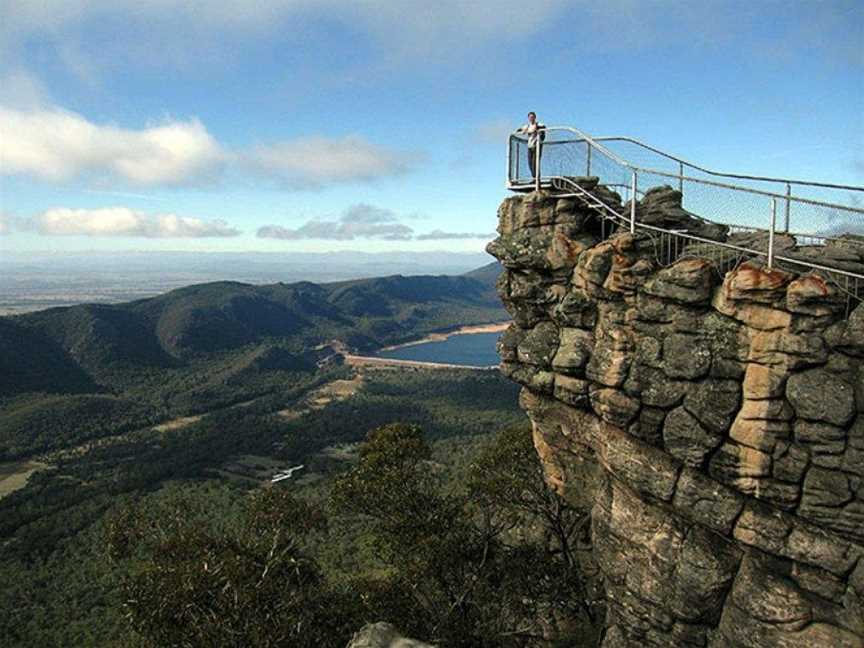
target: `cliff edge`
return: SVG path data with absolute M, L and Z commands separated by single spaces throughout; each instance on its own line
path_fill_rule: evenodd
M 671 258 L 659 237 L 645 232 L 608 234 L 594 212 L 573 199 L 537 192 L 505 199 L 499 210 L 499 237 L 487 248 L 504 266 L 497 289 L 514 322 L 499 342 L 502 372 L 524 386 L 520 403 L 533 421 L 535 441 L 549 484 L 566 497 L 576 497 L 583 484 L 572 477 L 576 464 L 595 461 L 601 476 L 593 496 L 592 532 L 595 557 L 603 572 L 607 601 L 605 648 L 630 646 L 789 647 L 831 646 L 861 648 L 864 638 L 864 305 L 849 311 L 847 295 L 817 274 L 800 275 L 739 259 L 712 260 L 706 249 L 677 250 Z M 707 238 L 726 235 L 683 211 L 672 190 L 648 193 L 637 208 Z

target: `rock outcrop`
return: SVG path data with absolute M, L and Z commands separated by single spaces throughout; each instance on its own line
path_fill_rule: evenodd
M 404 637 L 392 624 L 381 622 L 368 624 L 355 634 L 346 648 L 436 648 L 432 645 Z
M 533 422 L 535 439 L 550 485 L 566 497 L 584 498 L 583 485 L 570 477 L 579 462 L 595 461 L 602 476 L 593 495 L 592 530 L 595 557 L 603 572 L 607 601 L 605 647 L 650 646 L 765 647 L 864 647 L 864 305 L 847 314 L 847 298 L 819 275 L 770 270 L 751 260 L 727 268 L 693 248 L 663 268 L 656 235 L 622 232 L 610 236 L 594 214 L 574 200 L 540 192 L 506 198 L 499 210 L 499 237 L 487 248 L 505 266 L 497 287 L 514 323 L 499 341 L 502 373 L 524 386 L 520 401 Z M 704 238 L 722 238 L 727 234 L 683 211 L 667 193 L 646 196 L 636 211 L 664 227 L 699 231 Z

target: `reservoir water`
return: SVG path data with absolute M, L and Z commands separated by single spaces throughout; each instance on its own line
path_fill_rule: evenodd
M 444 340 L 424 342 L 387 351 L 382 351 L 375 354 L 379 357 L 404 360 L 475 366 L 497 366 L 500 361 L 496 351 L 496 343 L 501 334 L 500 332 L 487 333 L 455 334 Z

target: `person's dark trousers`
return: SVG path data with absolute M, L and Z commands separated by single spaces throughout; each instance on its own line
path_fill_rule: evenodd
M 529 168 L 531 172 L 532 178 L 536 178 L 537 174 L 537 170 L 535 167 L 537 160 L 537 152 L 536 148 L 529 147 L 527 150 L 528 152 L 528 156 Z M 542 159 L 542 146 L 540 151 L 540 155 Z

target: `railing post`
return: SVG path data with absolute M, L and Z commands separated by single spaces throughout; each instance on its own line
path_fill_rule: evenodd
M 539 192 L 541 187 L 541 178 L 540 161 L 541 157 L 540 152 L 540 146 L 539 135 L 538 140 L 535 149 L 535 190 Z
M 679 193 L 680 191 L 683 195 L 683 172 L 684 174 L 683 162 L 679 162 Z
M 769 271 L 773 268 L 774 252 L 774 241 L 776 222 L 776 198 L 771 198 L 771 217 L 768 242 L 768 254 L 767 265 Z
M 513 136 L 509 135 L 508 141 L 506 159 L 506 185 L 508 188 L 512 185 L 514 168 L 513 170 Z M 517 174 L 518 179 L 518 161 L 515 170 Z
M 790 223 L 791 201 L 791 184 L 787 182 L 786 185 L 786 194 L 785 217 L 785 225 L 784 230 L 787 234 L 790 230 Z
M 630 232 L 635 233 L 636 204 L 637 180 L 637 172 L 633 170 L 631 185 L 631 198 L 630 221 Z
M 587 144 L 587 154 L 586 173 L 586 177 L 591 176 L 591 161 L 592 147 L 590 141 Z

